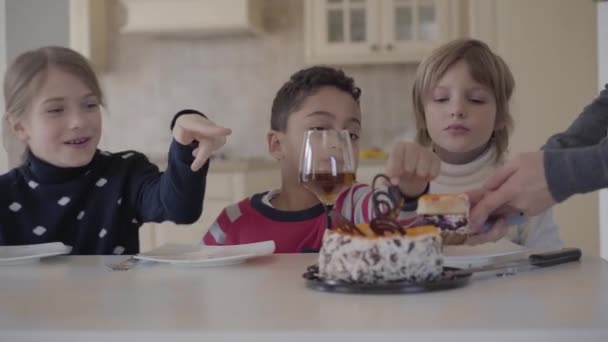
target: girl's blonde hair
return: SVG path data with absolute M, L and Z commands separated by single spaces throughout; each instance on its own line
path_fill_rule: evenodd
M 492 139 L 497 151 L 497 160 L 501 160 L 508 148 L 509 135 L 513 127 L 513 119 L 509 111 L 509 103 L 515 84 L 513 76 L 507 65 L 501 57 L 493 53 L 487 45 L 479 40 L 469 39 L 459 39 L 450 42 L 438 48 L 420 64 L 417 71 L 412 93 L 417 129 L 417 141 L 424 146 L 428 146 L 433 142 L 428 132 L 424 109 L 424 105 L 430 93 L 451 66 L 462 60 L 466 62 L 474 80 L 490 89 L 495 97 L 497 109 L 495 127 Z
M 80 79 L 91 91 L 95 95 L 102 106 L 104 102 L 103 94 L 96 75 L 93 69 L 85 57 L 75 51 L 68 48 L 55 46 L 48 46 L 28 51 L 18 56 L 10 66 L 6 72 L 4 79 L 5 118 L 12 116 L 17 119 L 26 112 L 36 92 L 43 82 L 48 71 L 51 66 L 57 67 L 63 71 L 67 72 Z

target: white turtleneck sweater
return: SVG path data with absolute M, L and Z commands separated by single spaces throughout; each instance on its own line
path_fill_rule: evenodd
M 440 174 L 430 185 L 429 193 L 461 193 L 480 188 L 483 184 L 492 174 L 499 164 L 496 160 L 496 151 L 494 147 L 491 147 L 479 157 L 470 163 L 459 165 L 449 164 L 442 161 Z M 537 216 L 530 218 L 523 224 L 510 227 L 506 237 L 513 242 L 531 248 L 553 248 L 562 247 L 563 243 L 559 236 L 559 226 L 554 222 L 553 218 L 552 209 L 550 209 Z

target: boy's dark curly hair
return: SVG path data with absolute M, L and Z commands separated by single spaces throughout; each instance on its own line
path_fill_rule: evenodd
M 309 68 L 300 70 L 291 76 L 289 80 L 278 91 L 273 101 L 271 113 L 271 130 L 284 132 L 287 127 L 287 122 L 290 114 L 298 110 L 300 106 L 306 98 L 316 93 L 321 87 L 328 86 L 332 86 L 341 90 L 351 95 L 354 100 L 358 103 L 361 95 L 361 89 L 356 86 L 353 79 L 340 70 L 324 66 L 314 66 Z

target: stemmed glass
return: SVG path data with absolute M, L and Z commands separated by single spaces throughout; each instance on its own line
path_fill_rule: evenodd
M 353 155 L 352 142 L 350 138 L 350 132 L 346 130 L 308 130 L 305 134 L 301 153 L 299 171 L 299 178 L 304 187 L 313 193 L 324 206 L 327 217 L 327 229 L 332 227 L 330 215 L 339 194 L 355 182 L 355 161 Z

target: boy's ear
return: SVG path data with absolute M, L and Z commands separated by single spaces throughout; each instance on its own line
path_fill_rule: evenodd
M 283 143 L 284 133 L 272 130 L 268 132 L 267 137 L 268 148 L 269 152 L 276 160 L 280 160 L 284 158 Z
M 13 133 L 17 138 L 23 142 L 27 141 L 28 137 L 28 135 L 22 121 L 17 118 L 12 114 L 8 113 L 6 116 L 7 123 L 9 127 Z

